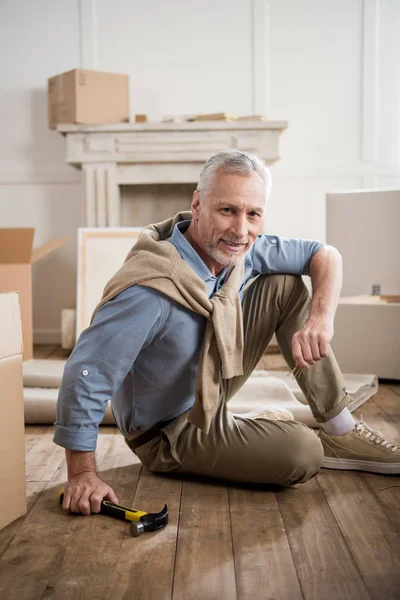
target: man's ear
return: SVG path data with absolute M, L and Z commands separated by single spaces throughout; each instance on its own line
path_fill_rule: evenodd
M 191 206 L 191 210 L 193 217 L 198 219 L 200 211 L 201 200 L 199 194 L 196 189 L 193 194 Z

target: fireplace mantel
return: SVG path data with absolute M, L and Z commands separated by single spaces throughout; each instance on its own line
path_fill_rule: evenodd
M 66 162 L 82 170 L 83 193 L 86 226 L 103 227 L 121 227 L 121 208 L 120 185 L 172 184 L 195 183 L 203 164 L 212 154 L 225 149 L 237 149 L 256 154 L 270 164 L 279 159 L 279 138 L 282 130 L 287 127 L 287 121 L 259 121 L 247 120 L 227 122 L 220 121 L 171 123 L 121 124 L 92 126 L 86 125 L 58 125 L 57 130 L 66 136 L 67 145 Z

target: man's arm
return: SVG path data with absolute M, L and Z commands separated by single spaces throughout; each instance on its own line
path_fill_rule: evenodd
M 333 246 L 325 246 L 312 256 L 310 264 L 310 274 L 313 288 L 312 301 L 309 319 L 300 330 L 292 337 L 292 352 L 298 367 L 308 368 L 328 355 L 330 342 L 334 333 L 333 323 L 342 284 L 342 261 L 340 253 Z
M 65 367 L 57 405 L 54 441 L 65 448 L 68 468 L 68 483 L 64 492 L 63 509 L 75 512 L 80 512 L 86 515 L 100 511 L 101 499 L 106 498 L 117 503 L 116 493 L 96 474 L 95 452 L 99 425 L 103 418 L 108 401 L 120 386 L 135 361 L 138 354 L 143 346 L 149 343 L 157 330 L 162 308 L 157 295 L 154 291 L 138 286 L 124 291 L 115 299 L 104 305 L 97 313 L 90 328 L 82 333 Z M 127 402 L 131 402 L 132 398 L 127 398 Z

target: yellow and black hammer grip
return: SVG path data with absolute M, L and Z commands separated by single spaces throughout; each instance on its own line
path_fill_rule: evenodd
M 156 531 L 166 526 L 168 522 L 168 508 L 165 503 L 163 510 L 158 513 L 148 513 L 123 506 L 103 499 L 101 503 L 100 512 L 102 514 L 114 517 L 118 519 L 131 522 L 131 534 L 135 537 L 146 531 Z M 61 504 L 63 502 L 64 492 L 63 488 L 58 494 L 58 499 Z

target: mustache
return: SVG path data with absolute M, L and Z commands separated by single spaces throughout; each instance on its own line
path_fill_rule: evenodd
M 243 240 L 231 238 L 227 238 L 226 237 L 222 238 L 225 242 L 235 244 L 241 244 L 246 245 L 248 244 L 248 240 L 247 239 Z

